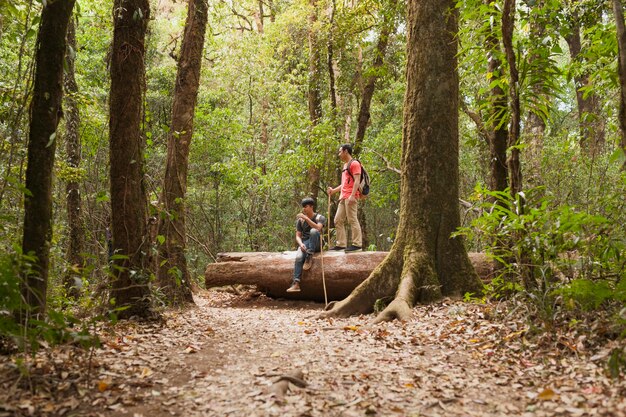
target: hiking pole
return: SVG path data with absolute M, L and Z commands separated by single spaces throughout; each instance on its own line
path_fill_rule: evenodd
M 325 281 L 324 259 L 324 253 L 323 246 L 324 242 L 323 237 L 323 233 L 321 233 L 320 236 L 320 246 L 321 258 L 322 276 L 323 286 L 325 301 L 325 307 L 327 307 L 328 306 L 327 293 Z

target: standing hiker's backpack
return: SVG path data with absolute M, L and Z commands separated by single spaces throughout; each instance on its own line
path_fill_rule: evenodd
M 359 192 L 364 196 L 368 195 L 370 191 L 370 179 L 369 175 L 362 164 L 359 160 L 353 158 L 347 168 L 347 171 L 354 181 L 354 177 L 350 171 L 350 166 L 352 162 L 356 160 L 361 166 L 361 180 L 359 186 Z

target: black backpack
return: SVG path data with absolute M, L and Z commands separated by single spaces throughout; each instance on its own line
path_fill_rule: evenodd
M 348 173 L 354 182 L 354 177 L 350 171 L 350 166 L 353 161 L 357 161 L 361 166 L 361 177 L 359 187 L 359 192 L 364 196 L 368 195 L 370 191 L 370 178 L 368 173 L 365 169 L 362 163 L 357 159 L 352 159 L 346 169 Z

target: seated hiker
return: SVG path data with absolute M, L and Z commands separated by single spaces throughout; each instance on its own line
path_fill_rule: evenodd
M 287 292 L 300 292 L 300 282 L 303 270 L 310 269 L 313 259 L 313 254 L 320 251 L 321 235 L 323 228 L 326 222 L 326 218 L 322 215 L 315 212 L 315 200 L 309 197 L 302 200 L 302 212 L 297 215 L 296 226 L 296 241 L 298 245 L 294 269 L 293 282 L 291 286 L 287 290 Z

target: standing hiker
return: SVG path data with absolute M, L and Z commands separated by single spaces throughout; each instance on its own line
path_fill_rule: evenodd
M 352 158 L 352 145 L 348 144 L 344 144 L 339 147 L 338 155 L 344 163 L 342 171 L 342 177 L 341 184 L 335 188 L 329 187 L 327 191 L 330 195 L 340 191 L 340 198 L 335 218 L 334 220 L 336 229 L 336 245 L 330 250 L 344 250 L 348 252 L 361 250 L 362 242 L 361 228 L 357 217 L 358 199 L 360 196 L 359 187 L 361 176 L 361 164 Z M 352 243 L 347 245 L 346 221 L 351 226 L 352 234 Z
M 315 212 L 315 200 L 309 197 L 302 200 L 302 212 L 297 215 L 296 224 L 296 241 L 298 245 L 294 268 L 294 272 L 292 285 L 287 290 L 287 292 L 300 292 L 300 282 L 303 270 L 307 270 L 311 268 L 314 252 L 320 252 L 321 246 L 320 247 L 322 229 L 326 222 L 326 218 L 322 215 Z

